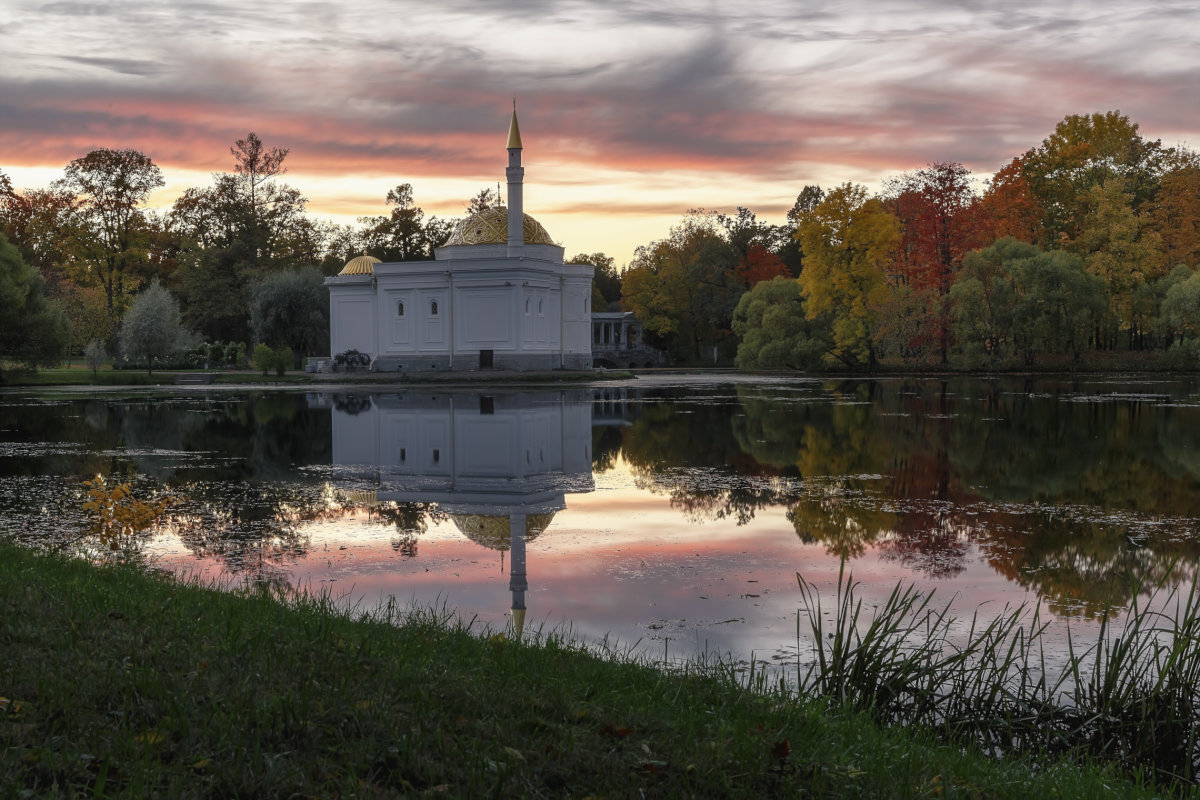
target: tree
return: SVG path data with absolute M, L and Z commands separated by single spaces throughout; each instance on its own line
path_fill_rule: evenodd
M 156 360 L 165 360 L 186 350 L 193 342 L 196 337 L 183 327 L 181 313 L 177 302 L 170 292 L 155 279 L 145 290 L 134 299 L 122 322 L 119 336 L 121 351 L 127 360 L 135 363 L 144 362 L 150 373 Z
M 622 277 L 622 307 L 635 313 L 645 329 L 668 347 L 681 360 L 708 360 L 713 348 L 732 342 L 732 313 L 745 288 L 735 274 L 738 253 L 718 233 L 713 216 L 695 212 L 673 228 L 667 238 L 638 248 Z
M 78 197 L 80 222 L 77 246 L 84 267 L 77 279 L 85 285 L 95 282 L 104 290 L 109 318 L 115 326 L 119 320 L 126 297 L 139 283 L 139 271 L 146 263 L 146 244 L 148 227 L 144 210 L 140 208 L 152 192 L 165 184 L 160 170 L 147 156 L 135 150 L 98 149 L 67 164 L 64 177 L 54 185 Z
M 615 265 L 614 259 L 601 252 L 589 254 L 581 253 L 571 257 L 567 263 L 591 265 L 594 269 L 592 288 L 592 309 L 596 311 L 615 311 L 620 309 L 622 278 Z
M 798 234 L 800 223 L 824 198 L 824 192 L 819 185 L 806 184 L 799 193 L 791 209 L 787 212 L 785 225 L 782 230 L 787 240 L 774 252 L 782 259 L 792 277 L 799 277 L 803 263 L 803 252 Z
M 1162 312 L 1165 319 L 1173 328 L 1181 333 L 1185 344 L 1196 358 L 1200 360 L 1200 272 L 1196 272 L 1186 279 L 1178 282 L 1167 290 L 1162 306 Z
M 330 346 L 328 309 L 329 301 L 321 273 L 313 266 L 264 275 L 252 286 L 250 300 L 251 327 L 257 342 L 290 348 L 297 357 L 328 354 Z
M 1026 155 L 1014 159 L 998 171 L 989 182 L 980 200 L 981 222 L 987 230 L 986 239 L 994 241 L 1007 236 L 1031 244 L 1044 240 L 1045 209 L 1034 195 L 1025 171 Z
M 484 188 L 477 194 L 471 198 L 466 209 L 466 215 L 473 215 L 488 209 L 502 206 L 501 198 L 498 190 L 493 190 L 490 188 Z
M 886 189 L 888 206 L 900 221 L 902 234 L 896 258 L 899 281 L 913 291 L 907 296 L 925 302 L 925 325 L 921 326 L 923 335 L 937 342 L 943 364 L 946 359 L 949 342 L 947 321 L 942 300 L 948 293 L 966 252 L 982 245 L 977 199 L 969 170 L 960 163 L 937 162 L 888 182 Z
M 25 262 L 38 270 L 46 282 L 49 291 L 54 292 L 70 281 L 73 265 L 79 262 L 79 243 L 88 240 L 77 228 L 81 223 L 78 212 L 78 201 L 74 194 L 64 189 L 31 190 L 19 192 L 11 189 L 0 193 L 0 230 L 20 252 Z
M 1035 246 L 1004 238 L 983 250 L 969 254 L 964 261 L 964 269 L 950 296 L 953 305 L 954 337 L 968 363 L 974 367 L 989 358 L 1000 359 L 1009 354 L 1017 355 L 1027 364 L 1033 364 L 1039 354 L 1070 353 L 1077 357 L 1097 324 L 1106 312 L 1107 300 L 1103 279 L 1088 273 L 1081 258 L 1065 251 L 1044 252 Z
M 1122 179 L 1124 188 L 1130 195 L 1135 212 L 1155 195 L 1158 179 L 1166 154 L 1159 141 L 1146 141 L 1138 131 L 1138 125 L 1117 111 L 1087 115 L 1068 115 L 1041 144 L 1023 156 L 1023 172 L 1033 195 L 1045 212 L 1042 237 L 1038 243 L 1045 248 L 1057 247 L 1061 239 L 1074 240 L 1080 238 L 1088 208 L 1085 199 L 1088 190 L 1112 178 Z
M 67 283 L 60 287 L 54 301 L 63 311 L 68 322 L 69 335 L 67 353 L 68 365 L 73 354 L 82 352 L 87 343 L 94 341 L 106 342 L 111 340 L 116 332 L 106 312 L 104 292 L 95 287 L 79 287 L 72 283 Z
M 84 350 L 84 359 L 88 366 L 93 372 L 93 381 L 96 377 L 100 366 L 107 357 L 107 353 L 103 344 L 97 340 L 93 340 L 88 344 Z
M 740 370 L 811 369 L 821 366 L 824 357 L 832 348 L 829 319 L 810 320 L 806 314 L 800 284 L 796 279 L 780 276 L 771 280 L 760 282 L 742 296 L 734 312 L 732 326 L 740 341 L 735 362 Z
M 266 148 L 261 140 L 253 131 L 243 139 L 238 139 L 229 150 L 235 161 L 236 180 L 247 215 L 247 232 L 253 246 L 251 252 L 251 264 L 257 268 L 260 255 L 265 248 L 264 223 L 276 204 L 276 190 L 271 179 L 286 172 L 282 164 L 289 152 L 287 148 Z
M 425 220 L 423 210 L 414 203 L 411 184 L 403 183 L 389 191 L 386 198 L 388 205 L 392 207 L 388 216 L 360 217 L 358 222 L 365 226 L 362 235 L 361 252 L 367 252 L 385 261 L 406 261 L 430 259 L 434 257 L 434 248 L 440 246 L 448 236 L 439 236 L 445 228 L 436 217 Z
M 1111 177 L 1094 185 L 1084 192 L 1079 204 L 1085 209 L 1079 236 L 1067 243 L 1065 248 L 1084 257 L 1088 271 L 1104 279 L 1112 304 L 1113 314 L 1120 328 L 1128 333 L 1130 348 L 1140 341 L 1139 328 L 1145 324 L 1139 317 L 1134 301 L 1139 290 L 1164 273 L 1161 239 L 1135 212 L 1132 206 L 1132 195 L 1125 190 L 1125 179 L 1118 177 Z M 1110 344 L 1116 339 L 1114 332 L 1105 337 L 1098 336 L 1097 345 Z
M 60 311 L 48 302 L 43 292 L 43 282 L 35 269 L 25 263 L 17 249 L 0 232 L 0 308 L 4 308 L 4 322 L 0 327 L 0 356 L 30 367 L 57 363 L 65 352 L 68 336 L 66 319 Z
M 1165 265 L 1170 268 L 1183 263 L 1193 267 L 1200 267 L 1200 166 L 1185 164 L 1166 173 L 1161 180 L 1158 191 L 1148 210 L 1149 225 L 1161 239 Z
M 887 278 L 900 237 L 899 223 L 878 198 L 868 198 L 865 187 L 846 183 L 829 192 L 818 206 L 805 216 L 798 231 L 805 254 L 804 268 L 799 279 L 806 302 L 806 312 L 811 320 L 829 313 L 833 318 L 834 355 L 848 365 L 875 365 L 877 356 L 873 335 L 879 308 L 886 302 L 891 290 Z
M 735 274 L 738 280 L 748 288 L 752 288 L 760 282 L 769 281 L 777 277 L 792 277 L 783 259 L 762 245 L 756 243 L 750 245 L 748 250 L 741 258 L 735 268 Z

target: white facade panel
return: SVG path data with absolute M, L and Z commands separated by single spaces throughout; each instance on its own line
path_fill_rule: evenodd
M 456 344 L 456 350 L 488 349 L 510 349 L 516 347 L 513 315 L 511 311 L 511 298 L 508 290 L 501 289 L 460 289 L 458 295 L 459 309 L 457 331 L 462 334 Z

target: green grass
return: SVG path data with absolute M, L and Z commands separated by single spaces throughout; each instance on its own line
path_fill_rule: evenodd
M 996 753 L 1046 760 L 1057 756 L 1103 761 L 1130 775 L 1148 774 L 1163 787 L 1194 788 L 1200 747 L 1200 591 L 1195 582 L 1187 593 L 1173 590 L 1144 602 L 1135 586 L 1133 606 L 1120 626 L 1104 620 L 1095 641 L 1082 643 L 1069 635 L 1066 663 L 1050 670 L 1043 655 L 1046 624 L 1026 605 L 1009 608 L 988 623 L 973 617 L 966 633 L 957 635 L 949 604 L 935 605 L 933 593 L 898 584 L 887 600 L 865 614 L 856 583 L 842 565 L 832 614 L 826 614 L 815 587 L 799 576 L 809 640 L 817 644 L 815 661 L 800 679 L 803 694 L 869 713 L 881 723 L 931 730 L 949 741 L 968 742 Z
M 525 642 L 465 625 L 442 612 L 353 611 L 321 596 L 280 598 L 265 590 L 219 591 L 125 566 L 96 567 L 77 560 L 41 555 L 0 543 L 0 797 L 820 797 L 1098 798 L 1163 796 L 1137 784 L 1069 763 L 990 759 L 969 748 L 939 745 L 920 734 L 879 728 L 869 716 L 795 698 L 755 677 L 747 683 L 719 665 L 666 672 L 624 657 L 593 655 L 567 637 L 546 634 Z

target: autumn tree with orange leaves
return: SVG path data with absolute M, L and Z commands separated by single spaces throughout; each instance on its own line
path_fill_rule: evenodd
M 970 171 L 961 163 L 935 162 L 922 169 L 908 173 L 887 183 L 885 194 L 888 207 L 900 222 L 901 236 L 893 267 L 899 285 L 908 287 L 924 310 L 924 322 L 913 345 L 929 342 L 935 343 L 942 363 L 946 363 L 949 345 L 948 309 L 944 301 L 960 269 L 965 254 L 986 244 L 978 197 L 974 190 Z

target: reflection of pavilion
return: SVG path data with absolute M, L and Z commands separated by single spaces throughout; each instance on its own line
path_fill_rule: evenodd
M 525 617 L 525 543 L 547 529 L 557 511 L 565 508 L 565 493 L 592 492 L 592 396 L 579 391 L 511 394 L 425 393 L 336 395 L 312 399 L 314 404 L 332 406 L 333 461 L 346 485 L 361 488 L 364 481 L 374 484 L 377 501 L 437 503 L 463 534 L 479 545 L 502 552 L 508 551 L 514 627 L 519 635 Z

